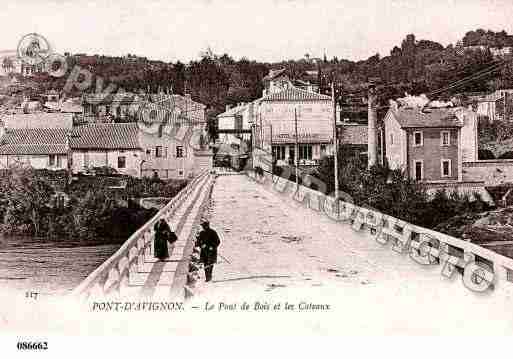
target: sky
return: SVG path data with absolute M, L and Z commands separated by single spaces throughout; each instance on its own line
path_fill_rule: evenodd
M 268 62 L 301 58 L 308 53 L 312 57 L 322 57 L 325 52 L 328 58 L 336 57 L 352 60 L 365 59 L 377 53 L 386 57 L 393 47 L 400 44 L 407 34 L 412 33 L 419 39 L 427 39 L 439 42 L 445 46 L 462 38 L 467 31 L 479 28 L 507 31 L 513 35 L 513 0 L 273 0 L 105 0 L 3 0 L 0 9 L 0 50 L 15 49 L 20 39 L 26 34 L 36 32 L 47 38 L 55 52 L 85 53 L 118 56 L 130 53 L 158 60 L 187 62 L 197 58 L 208 46 L 217 54 L 227 53 L 236 59 L 243 57 Z

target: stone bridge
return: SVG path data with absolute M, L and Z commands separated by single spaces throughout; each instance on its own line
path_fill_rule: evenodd
M 204 173 L 195 179 L 151 220 L 134 234 L 116 253 L 74 290 L 73 295 L 83 298 L 189 298 L 192 304 L 207 300 L 250 300 L 257 297 L 262 301 L 279 298 L 302 303 L 305 309 L 313 301 L 337 307 L 337 318 L 352 324 L 344 327 L 349 333 L 361 331 L 367 333 L 371 323 L 380 322 L 380 330 L 430 332 L 444 329 L 459 332 L 487 331 L 491 326 L 500 333 L 513 333 L 513 319 L 511 294 L 513 261 L 496 253 L 465 241 L 403 222 L 388 216 L 343 202 L 337 205 L 332 198 L 280 178 L 278 177 L 226 173 Z M 189 266 L 199 221 L 202 216 L 209 218 L 211 225 L 219 234 L 222 241 L 212 283 L 203 283 L 203 273 L 197 282 L 191 281 Z M 152 256 L 153 223 L 164 217 L 180 238 L 171 249 L 171 259 L 158 263 Z M 336 319 L 332 317 L 324 317 L 330 323 Z

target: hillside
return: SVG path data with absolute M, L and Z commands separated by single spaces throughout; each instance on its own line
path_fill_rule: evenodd
M 388 105 L 388 99 L 403 96 L 405 91 L 411 94 L 430 93 L 447 85 L 482 70 L 490 69 L 490 65 L 498 63 L 489 50 L 477 51 L 466 48 L 468 44 L 485 43 L 491 46 L 502 46 L 508 44 L 512 37 L 504 32 L 478 30 L 467 33 L 458 44 L 445 46 L 427 39 L 418 39 L 412 34 L 407 35 L 402 42 L 390 50 L 390 54 L 382 57 L 378 54 L 362 61 L 352 61 L 324 56 L 323 59 L 313 59 L 306 55 L 304 59 L 284 61 L 270 64 L 244 58 L 236 60 L 228 54 L 218 55 L 209 49 L 201 54 L 201 58 L 187 63 L 165 63 L 131 55 L 123 57 L 112 57 L 82 54 L 68 56 L 68 66 L 69 72 L 76 65 L 88 70 L 103 81 L 101 89 L 112 83 L 127 91 L 148 90 L 154 92 L 171 88 L 177 94 L 190 93 L 193 99 L 208 105 L 208 117 L 213 118 L 225 109 L 225 105 L 252 101 L 261 95 L 263 78 L 271 68 L 287 68 L 291 74 L 300 76 L 307 71 L 319 71 L 320 88 L 326 93 L 333 76 L 341 87 L 339 92 L 345 99 L 350 94 L 363 97 L 370 81 L 378 83 L 379 97 L 382 105 Z M 502 87 L 513 87 L 513 67 L 509 65 L 495 68 L 476 80 L 467 82 L 446 91 L 437 92 L 437 96 L 449 98 L 457 93 L 495 90 Z M 63 89 L 66 77 L 56 79 L 40 73 L 34 79 L 44 91 L 51 88 Z M 98 83 L 94 83 L 88 91 L 93 91 Z M 80 95 L 79 90 L 71 95 Z

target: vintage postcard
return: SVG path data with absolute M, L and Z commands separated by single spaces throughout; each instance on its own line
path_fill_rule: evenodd
M 316 337 L 334 336 L 513 335 L 513 33 L 511 1 L 459 0 L 329 0 L 197 1 L 2 0 L 0 20 L 0 336 L 14 355 L 26 352 L 57 353 L 61 342 L 51 338 L 125 338 L 127 357 L 137 344 L 131 337 L 269 336 Z

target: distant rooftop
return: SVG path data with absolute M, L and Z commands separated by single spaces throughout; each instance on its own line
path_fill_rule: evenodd
M 280 101 L 331 101 L 331 97 L 329 96 L 316 93 L 292 87 L 279 92 L 270 94 L 262 98 L 261 101 L 265 102 Z
M 5 155 L 27 155 L 62 154 L 66 154 L 66 136 L 68 129 L 58 128 L 49 129 L 45 128 L 25 128 L 23 129 L 7 129 L 4 136 L 0 140 L 0 154 Z
M 456 109 L 452 108 L 428 108 L 421 112 L 421 108 L 415 107 L 404 107 L 392 112 L 402 128 L 443 127 L 462 127 L 463 125 L 456 115 Z
M 70 139 L 70 146 L 74 149 L 137 149 L 141 148 L 138 140 L 139 128 L 138 123 L 111 123 L 109 124 L 95 124 L 79 126 L 73 128 L 72 135 Z

